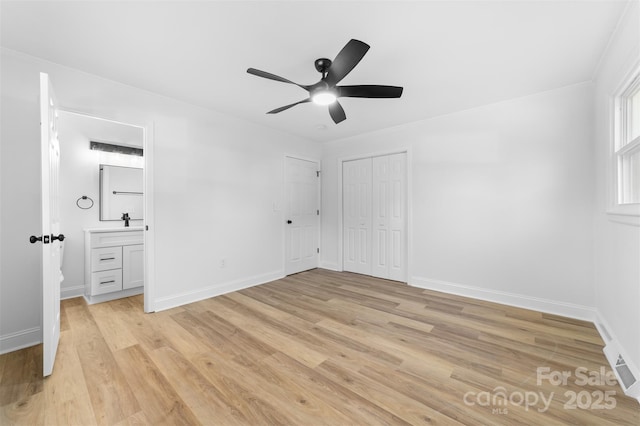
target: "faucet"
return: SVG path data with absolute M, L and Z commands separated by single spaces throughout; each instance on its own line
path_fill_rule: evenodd
M 129 222 L 130 218 L 128 213 L 123 213 L 121 219 L 125 221 L 125 227 L 129 227 Z

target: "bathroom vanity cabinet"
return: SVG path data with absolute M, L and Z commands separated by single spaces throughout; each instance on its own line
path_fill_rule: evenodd
M 143 293 L 144 277 L 144 258 L 143 231 L 141 227 L 112 229 L 98 228 L 85 230 L 85 298 L 89 304 L 97 303 Z

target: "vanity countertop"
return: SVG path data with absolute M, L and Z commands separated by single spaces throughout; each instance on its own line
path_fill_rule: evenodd
M 122 227 L 89 228 L 85 228 L 84 231 L 87 232 L 95 233 L 100 232 L 116 232 L 137 231 L 141 231 L 145 228 L 142 226 L 134 226 L 128 227 L 120 226 Z

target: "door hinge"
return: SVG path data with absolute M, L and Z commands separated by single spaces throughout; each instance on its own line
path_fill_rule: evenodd
M 317 253 L 319 253 L 320 252 L 318 247 L 317 249 Z
M 317 211 L 317 215 L 319 215 L 320 214 L 318 209 Z
M 316 171 L 317 177 L 320 177 L 320 171 Z

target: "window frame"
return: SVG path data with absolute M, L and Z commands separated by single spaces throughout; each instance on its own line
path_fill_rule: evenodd
M 628 134 L 630 127 L 629 119 L 631 99 L 633 94 L 640 90 L 640 64 L 636 64 L 625 77 L 612 98 L 612 107 L 610 149 L 610 187 L 609 204 L 607 214 L 626 217 L 633 224 L 640 225 L 640 199 L 636 202 L 628 202 L 632 185 L 629 169 L 630 156 L 640 153 L 640 134 L 630 141 Z

